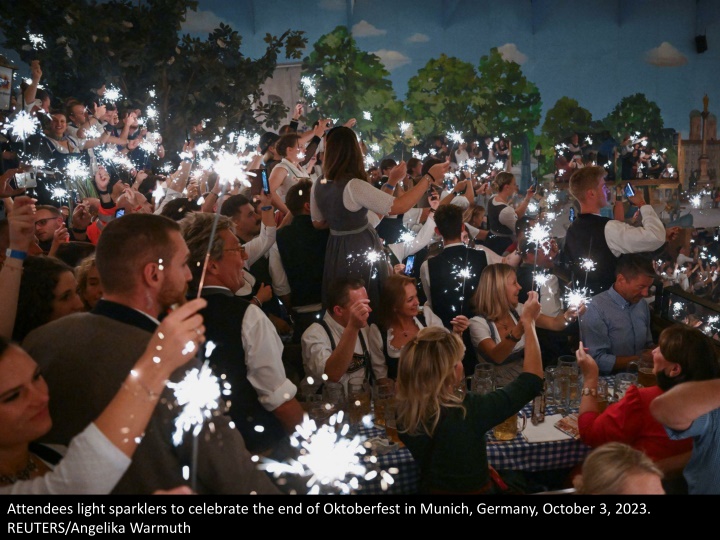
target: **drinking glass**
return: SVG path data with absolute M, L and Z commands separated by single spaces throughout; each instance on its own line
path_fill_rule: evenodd
M 397 410 L 397 402 L 394 397 L 387 401 L 384 413 L 386 437 L 390 441 L 400 445 L 400 446 L 404 446 L 398 435 L 396 416 Z
M 323 389 L 323 400 L 331 406 L 331 414 L 339 413 L 345 411 L 347 403 L 345 389 L 342 383 L 337 382 L 325 381 Z
M 636 373 L 624 372 L 626 373 L 619 373 L 615 375 L 614 384 L 614 401 L 618 401 L 623 398 L 628 388 L 632 385 L 637 385 L 638 377 Z
M 596 397 L 598 408 L 598 412 L 602 413 L 607 408 L 610 397 L 609 394 L 608 381 L 604 379 L 598 379 L 597 393 Z
M 394 382 L 390 379 L 383 379 L 375 382 L 373 389 L 373 405 L 375 421 L 375 424 L 379 426 L 385 426 L 385 408 L 388 401 L 394 398 L 395 393 Z
M 519 432 L 522 432 L 525 428 L 527 419 L 523 411 L 521 411 L 517 414 L 513 415 L 494 427 L 493 430 L 493 436 L 497 439 L 503 441 L 507 441 L 515 439 Z M 521 426 L 518 425 L 520 422 Z
M 557 366 L 547 366 L 544 370 L 544 388 L 545 402 L 547 406 L 551 406 L 556 405 L 555 396 L 555 383 L 557 372 Z
M 475 366 L 475 370 L 471 380 L 471 392 L 482 395 L 494 391 L 495 387 L 495 381 L 494 366 L 486 363 L 480 363 Z
M 362 379 L 353 379 L 348 382 L 348 410 L 349 420 L 351 425 L 356 425 L 362 422 L 363 417 L 369 415 L 371 411 L 371 391 L 368 383 Z

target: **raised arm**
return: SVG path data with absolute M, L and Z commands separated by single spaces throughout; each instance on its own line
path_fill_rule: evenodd
M 650 405 L 650 410 L 655 419 L 662 424 L 677 431 L 683 431 L 689 428 L 699 417 L 720 407 L 720 378 L 704 381 L 693 381 L 679 384 L 654 399 Z

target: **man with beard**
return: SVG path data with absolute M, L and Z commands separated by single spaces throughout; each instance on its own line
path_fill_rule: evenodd
M 177 223 L 165 217 L 151 214 L 132 214 L 110 222 L 105 228 L 97 245 L 96 264 L 104 290 L 103 296 L 92 312 L 69 316 L 37 329 L 25 339 L 23 346 L 40 365 L 53 398 L 49 404 L 54 426 L 45 438 L 47 442 L 66 444 L 96 418 L 115 394 L 135 362 L 147 345 L 162 316 L 176 304 L 184 302 L 191 274 L 188 264 L 189 252 Z M 166 387 L 128 470 L 113 491 L 119 494 L 145 494 L 183 484 L 182 467 L 190 466 L 197 479 L 196 491 L 211 494 L 278 493 L 277 489 L 263 472 L 257 470 L 240 434 L 230 426 L 229 418 L 223 415 L 215 416 L 194 439 L 198 442 L 197 459 L 193 459 L 193 437 L 186 435 L 178 446 L 173 444 L 174 423 L 179 412 L 172 390 Z M 200 361 L 188 354 L 189 363 L 174 373 L 170 380 L 180 382 L 190 368 L 200 368 Z

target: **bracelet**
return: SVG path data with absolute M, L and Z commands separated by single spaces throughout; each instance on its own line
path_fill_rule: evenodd
M 98 189 L 97 190 L 98 194 L 101 195 L 107 195 L 109 194 L 109 190 L 105 190 L 105 191 Z
M 137 212 L 143 208 L 143 205 L 139 205 L 132 211 Z
M 588 396 L 597 397 L 597 389 L 595 388 L 590 389 L 592 388 L 584 387 L 581 394 L 583 396 Z
M 219 198 L 219 194 L 216 193 L 211 191 L 209 194 L 210 195 L 214 195 L 218 198 Z
M 427 174 L 426 172 L 426 176 L 428 176 L 432 179 L 432 183 L 437 183 L 436 179 L 428 172 Z
M 81 233 L 86 233 L 87 229 L 87 227 L 85 228 L 77 228 L 73 227 L 72 230 L 74 233 L 83 234 Z
M 518 343 L 519 342 L 521 338 L 516 338 L 513 334 L 512 336 L 512 332 L 509 332 L 506 336 L 506 338 L 516 343 Z
M 266 205 L 268 206 L 263 206 L 261 207 L 261 211 L 268 211 L 273 209 L 272 205 Z
M 253 300 L 256 302 L 257 306 L 261 308 L 262 307 L 262 303 L 258 298 L 257 296 L 253 296 L 252 299 Z
M 11 248 L 7 248 L 6 251 L 6 258 L 19 259 L 17 260 L 23 261 L 25 260 L 28 254 L 26 251 L 15 250 Z
M 130 372 L 134 379 L 138 384 L 147 394 L 147 399 L 150 401 L 154 401 L 160 397 L 160 393 L 155 392 L 149 388 L 139 379 L 138 374 L 135 370 L 131 370 Z M 138 391 L 133 389 L 124 381 L 121 386 L 134 395 L 132 396 L 138 396 Z

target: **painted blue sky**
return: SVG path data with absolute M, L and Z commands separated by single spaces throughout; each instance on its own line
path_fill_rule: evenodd
M 702 95 L 709 95 L 711 112 L 720 111 L 720 3 L 712 0 L 475 0 L 390 0 L 270 0 L 261 2 L 256 0 L 200 0 L 197 13 L 190 13 L 184 30 L 204 36 L 222 20 L 243 35 L 243 50 L 250 58 L 263 54 L 265 33 L 278 35 L 288 29 L 304 30 L 308 39 L 308 51 L 319 37 L 340 25 L 349 26 L 360 48 L 379 55 L 391 74 L 391 80 L 399 98 L 404 98 L 408 81 L 430 59 L 443 53 L 477 65 L 480 57 L 496 46 L 505 56 L 520 63 L 525 76 L 539 87 L 545 113 L 563 95 L 575 99 L 598 119 L 605 117 L 623 97 L 641 92 L 660 107 L 666 125 L 687 135 L 689 111 L 702 108 Z M 706 35 L 708 50 L 700 55 L 696 50 L 695 35 Z

